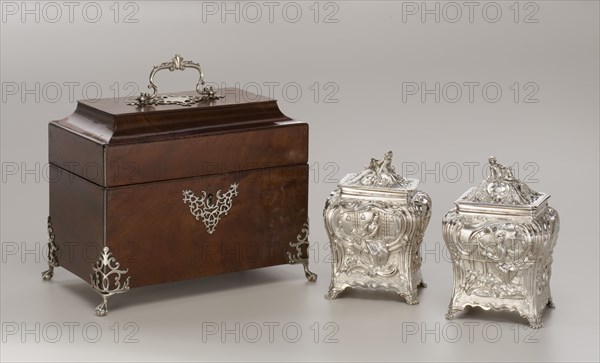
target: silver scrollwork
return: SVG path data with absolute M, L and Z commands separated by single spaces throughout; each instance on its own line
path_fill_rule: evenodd
M 392 164 L 392 159 L 393 155 L 392 151 L 388 151 L 381 161 L 374 158 L 371 158 L 369 165 L 365 166 L 365 170 L 363 172 L 356 174 L 350 174 L 343 183 L 347 186 L 363 186 L 375 188 L 408 188 L 413 184 L 408 180 L 396 173 L 395 168 Z
M 183 202 L 188 205 L 191 213 L 195 217 L 196 221 L 202 219 L 208 233 L 213 234 L 222 216 L 228 214 L 233 202 L 233 197 L 238 196 L 238 188 L 239 184 L 233 182 L 227 192 L 222 194 L 221 189 L 215 194 L 216 202 L 213 203 L 213 194 L 208 194 L 204 191 L 198 196 L 190 190 L 183 190 Z
M 42 276 L 43 280 L 51 280 L 53 276 L 54 268 L 59 266 L 57 255 L 58 248 L 55 243 L 55 237 L 52 225 L 50 216 L 48 216 L 47 223 L 47 228 L 49 237 L 48 246 L 48 263 L 49 269 L 43 272 L 42 271 Z
M 419 303 L 417 287 L 425 285 L 420 271 L 421 259 L 419 250 L 431 213 L 431 201 L 425 193 L 419 191 L 411 200 L 411 205 L 404 205 L 387 202 L 344 198 L 336 190 L 329 199 L 324 212 L 326 226 L 329 235 L 333 255 L 331 284 L 326 299 L 334 299 L 347 287 L 361 287 L 371 289 L 381 289 L 394 291 L 405 298 L 408 304 Z M 415 201 L 422 201 L 424 198 L 427 202 L 417 207 Z
M 476 306 L 485 309 L 517 311 L 528 320 L 532 328 L 542 327 L 541 317 L 545 306 L 553 306 L 549 283 L 551 272 L 552 252 L 558 236 L 559 222 L 557 212 L 546 204 L 549 195 L 536 192 L 513 176 L 512 171 L 498 163 L 492 156 L 490 160 L 490 175 L 479 187 L 471 189 L 455 202 L 455 207 L 446 214 L 442 222 L 444 238 L 452 259 L 454 280 L 453 292 L 446 318 L 452 319 L 455 313 L 467 306 Z
M 479 186 L 471 191 L 464 199 L 464 201 L 485 204 L 508 205 L 522 205 L 529 204 L 535 201 L 542 194 L 533 190 L 514 176 L 511 168 L 498 163 L 495 157 L 491 156 L 489 159 L 489 164 L 490 174 Z
M 186 61 L 177 53 L 170 62 L 164 62 L 154 67 L 150 73 L 148 88 L 152 89 L 152 93 L 142 93 L 132 102 L 127 105 L 145 106 L 150 105 L 168 105 L 175 104 L 183 106 L 190 106 L 196 103 L 215 100 L 225 97 L 217 94 L 213 87 L 205 87 L 204 75 L 200 64 L 190 61 Z M 167 69 L 171 72 L 177 70 L 184 70 L 188 68 L 196 69 L 199 73 L 199 78 L 196 86 L 196 90 L 199 95 L 195 96 L 157 95 L 158 88 L 154 81 L 154 76 L 158 71 Z
M 332 274 L 330 286 L 325 299 L 335 299 L 344 289 L 358 287 L 393 291 L 405 298 L 408 304 L 418 304 L 418 287 L 425 287 L 420 268 L 422 261 L 419 251 L 431 214 L 431 199 L 427 194 L 416 189 L 419 181 L 412 179 L 406 179 L 396 173 L 392 163 L 392 153 L 390 150 L 381 161 L 373 158 L 362 173 L 349 174 L 340 181 L 339 189 L 332 192 L 326 203 L 324 211 L 324 219 L 332 249 Z
M 287 255 L 289 264 L 295 264 L 302 263 L 306 277 L 309 282 L 313 282 L 317 280 L 317 274 L 316 274 L 309 270 L 308 265 L 309 260 L 308 255 L 304 255 L 302 251 L 302 246 L 306 245 L 307 250 L 308 249 L 309 243 L 308 239 L 309 233 L 309 222 L 307 221 L 303 226 L 301 230 L 300 234 L 298 234 L 296 242 L 290 242 L 289 245 L 293 250 L 287 252 Z
M 102 296 L 102 303 L 96 307 L 95 311 L 98 316 L 106 316 L 108 309 L 107 305 L 109 297 L 116 294 L 125 292 L 129 290 L 129 285 L 131 276 L 127 276 L 126 281 L 121 281 L 122 277 L 128 273 L 128 269 L 120 269 L 120 264 L 109 250 L 109 247 L 105 246 L 102 251 L 102 254 L 92 267 L 91 282 L 92 289 Z

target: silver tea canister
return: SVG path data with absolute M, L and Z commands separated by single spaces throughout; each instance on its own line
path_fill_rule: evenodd
M 381 161 L 373 159 L 363 172 L 346 175 L 338 185 L 338 189 L 332 192 L 325 205 L 324 214 L 325 225 L 330 240 L 333 259 L 331 283 L 326 298 L 334 299 L 345 289 L 359 287 L 370 289 L 381 289 L 394 291 L 405 298 L 408 304 L 418 304 L 418 286 L 424 286 L 420 268 L 422 260 L 420 253 L 420 246 L 431 215 L 431 199 L 427 194 L 416 189 L 419 183 L 417 179 L 406 179 L 397 174 L 392 164 L 392 153 L 390 150 Z
M 553 307 L 549 283 L 551 274 L 552 255 L 559 231 L 559 214 L 547 204 L 550 195 L 536 192 L 515 177 L 511 169 L 498 163 L 494 157 L 489 157 L 489 176 L 477 187 L 471 188 L 455 202 L 455 207 L 446 214 L 442 222 L 444 239 L 452 259 L 454 280 L 452 297 L 446 317 L 452 319 L 455 313 L 470 305 L 486 309 L 515 311 L 528 320 L 532 328 L 542 327 L 541 318 L 545 306 Z

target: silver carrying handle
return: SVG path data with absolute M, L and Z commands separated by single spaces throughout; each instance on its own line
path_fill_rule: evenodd
M 217 95 L 213 87 L 204 87 L 205 83 L 202 69 L 199 63 L 184 60 L 179 54 L 176 54 L 170 62 L 164 62 L 156 66 L 154 66 L 149 75 L 149 83 L 148 88 L 153 90 L 151 93 L 140 93 L 140 95 L 133 104 L 140 106 L 155 104 L 159 104 L 180 103 L 176 101 L 164 100 L 158 100 L 158 86 L 155 84 L 154 79 L 155 74 L 159 71 L 167 69 L 172 72 L 172 71 L 179 70 L 183 71 L 187 68 L 192 68 L 197 70 L 199 74 L 199 78 L 196 87 L 196 92 L 201 96 L 196 98 L 192 98 L 191 99 L 181 104 L 188 106 L 191 101 L 196 102 L 219 99 L 223 97 Z

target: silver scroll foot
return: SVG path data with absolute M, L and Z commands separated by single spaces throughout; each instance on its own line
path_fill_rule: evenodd
M 48 281 L 52 279 L 54 272 L 54 268 L 59 266 L 58 260 L 56 256 L 56 253 L 58 249 L 55 243 L 55 237 L 54 235 L 50 215 L 47 220 L 47 226 L 49 238 L 48 244 L 48 263 L 49 269 L 42 272 L 42 276 L 43 280 Z
M 421 280 L 417 285 L 417 289 L 416 290 L 409 294 L 399 294 L 405 299 L 406 303 L 410 305 L 414 305 L 419 304 L 420 300 L 418 296 L 418 288 L 426 288 L 427 284 L 425 282 Z
M 309 270 L 308 263 L 308 261 L 303 263 L 304 272 L 306 277 L 309 282 L 316 282 L 317 278 L 317 274 L 316 274 Z
M 95 308 L 95 312 L 97 316 L 104 316 L 107 314 L 108 308 L 108 297 L 109 299 L 110 295 L 101 295 L 102 299 L 102 302 Z
M 331 287 L 330 287 L 326 295 L 325 294 L 325 299 L 332 300 L 336 298 L 343 290 L 344 289 L 339 289 Z
M 54 267 L 50 265 L 48 270 L 43 271 L 42 273 L 42 277 L 44 281 L 48 281 L 52 279 L 54 274 Z
M 416 291 L 410 294 L 401 294 L 401 296 L 403 296 L 405 300 L 408 305 L 414 305 L 419 304 L 420 300 L 418 296 L 418 294 Z
M 301 263 L 303 265 L 304 271 L 306 277 L 309 282 L 315 282 L 317 279 L 317 274 L 316 274 L 309 270 L 308 264 L 309 262 L 308 258 L 308 254 L 304 255 L 301 249 L 301 245 L 306 245 L 307 249 L 309 245 L 308 239 L 309 231 L 309 225 L 308 220 L 303 226 L 300 233 L 297 237 L 297 242 L 290 242 L 289 245 L 293 250 L 287 252 L 287 255 L 289 264 L 297 264 Z
M 128 269 L 122 270 L 120 268 L 120 264 L 112 254 L 108 247 L 104 247 L 101 255 L 92 267 L 93 272 L 91 275 L 91 288 L 102 296 L 102 303 L 96 307 L 95 310 L 97 316 L 105 316 L 108 311 L 108 298 L 116 294 L 125 292 L 129 290 L 130 275 L 127 277 L 124 282 L 121 282 L 121 278 L 128 273 Z
M 533 329 L 538 329 L 543 327 L 542 319 L 541 318 L 541 314 L 534 316 L 527 316 L 526 319 L 528 320 L 529 324 L 529 326 Z
M 447 320 L 451 320 L 454 319 L 456 313 L 460 311 L 459 309 L 454 309 L 456 308 L 449 307 L 448 311 L 445 315 L 445 317 Z

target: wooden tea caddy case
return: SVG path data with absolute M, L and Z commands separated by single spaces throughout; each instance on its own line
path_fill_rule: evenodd
M 285 116 L 274 100 L 237 89 L 216 89 L 206 87 L 200 65 L 176 55 L 172 60 L 154 67 L 150 74 L 151 93 L 142 94 L 136 99 L 103 99 L 93 102 L 80 100 L 73 115 L 49 123 L 49 159 L 50 165 L 48 270 L 43 273 L 43 280 L 51 280 L 55 267 L 61 266 L 90 283 L 93 290 L 101 295 L 103 301 L 96 309 L 96 315 L 106 315 L 108 297 L 132 288 L 283 264 L 302 264 L 307 279 L 314 282 L 317 277 L 308 267 L 308 124 Z M 160 70 L 182 70 L 195 68 L 200 75 L 195 91 L 159 96 L 153 77 Z

